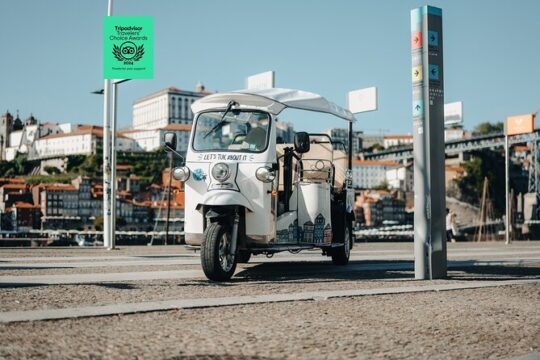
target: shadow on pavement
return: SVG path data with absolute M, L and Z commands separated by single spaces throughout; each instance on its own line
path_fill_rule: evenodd
M 140 288 L 141 287 L 131 283 L 111 282 L 96 283 L 66 284 L 58 284 L 36 283 L 4 283 L 0 282 L 0 289 L 23 288 L 37 287 L 60 286 L 71 286 L 73 287 L 82 285 L 87 286 L 94 286 L 114 289 L 125 290 L 131 290 Z
M 269 280 L 268 282 L 298 280 L 311 280 L 314 282 L 319 282 L 322 280 L 337 281 L 385 279 L 389 279 L 413 277 L 410 271 L 414 264 L 410 261 L 385 261 L 384 264 L 389 264 L 388 268 L 371 270 L 358 269 L 358 266 L 374 264 L 381 264 L 381 261 L 350 261 L 348 266 L 336 266 L 329 262 L 320 263 L 310 262 L 285 262 L 261 263 L 238 271 L 233 277 L 232 282 L 253 281 Z M 403 265 L 406 269 L 393 269 L 391 265 Z
M 357 260 L 350 261 L 348 266 L 336 266 L 331 263 L 289 262 L 262 263 L 242 269 L 236 273 L 231 282 L 265 281 L 272 282 L 301 280 L 314 282 L 329 281 L 374 280 L 402 279 L 407 278 L 414 279 L 414 262 L 401 260 L 391 261 L 373 261 Z M 485 263 L 485 260 L 472 260 L 468 261 L 449 261 L 448 280 L 487 280 L 494 281 L 513 280 L 523 278 L 540 278 L 540 267 L 536 266 L 502 265 L 498 264 L 474 265 L 479 262 Z
M 478 281 L 487 280 L 494 281 L 513 280 L 523 278 L 540 278 L 540 267 L 512 266 L 492 265 L 472 266 L 464 265 L 462 266 L 452 267 L 448 270 L 450 274 L 449 279 L 471 281 Z
M 4 266 L 0 267 L 0 271 L 19 270 L 41 270 L 60 269 L 72 269 L 75 267 L 55 266 L 44 266 L 46 267 L 40 266 L 19 266 L 16 265 L 12 266 Z
M 169 360 L 266 360 L 283 359 L 281 358 L 273 358 L 257 356 L 241 355 L 231 355 L 227 354 L 223 355 L 211 354 L 199 354 L 197 355 L 184 355 L 174 356 L 166 359 Z

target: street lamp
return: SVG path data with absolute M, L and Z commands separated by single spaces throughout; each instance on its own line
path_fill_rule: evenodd
M 104 91 L 107 87 L 107 83 L 105 88 L 91 92 L 93 94 L 105 95 L 104 102 L 103 153 L 103 173 L 104 179 L 103 202 L 103 211 L 104 215 L 103 230 L 103 234 L 104 246 L 109 249 L 115 249 L 116 213 L 116 192 L 117 194 L 116 184 L 117 150 L 116 152 L 117 112 L 117 93 L 118 95 L 117 85 L 128 81 L 131 79 L 119 79 L 111 80 L 107 79 L 106 82 L 112 83 L 112 107 L 108 95 L 108 91 Z

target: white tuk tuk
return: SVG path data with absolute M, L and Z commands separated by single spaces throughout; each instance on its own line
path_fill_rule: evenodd
M 298 90 L 272 88 L 259 90 L 247 90 L 209 95 L 193 103 L 192 107 L 195 117 L 184 166 L 175 168 L 172 176 L 185 183 L 185 240 L 188 245 L 200 247 L 202 268 L 209 280 L 225 281 L 231 278 L 238 262 L 247 262 L 251 255 L 264 254 L 269 256 L 282 251 L 296 252 L 305 249 L 320 248 L 324 256 L 331 256 L 335 265 L 347 265 L 353 242 L 352 233 L 354 192 L 351 171 L 352 148 L 334 141 L 325 134 L 309 134 L 305 132 L 296 132 L 293 143 L 284 143 L 277 134 L 277 117 L 286 107 L 331 114 L 348 121 L 349 144 L 352 143 L 352 124 L 355 120 L 353 114 L 316 94 Z M 165 134 L 165 147 L 174 152 L 176 145 L 175 134 Z

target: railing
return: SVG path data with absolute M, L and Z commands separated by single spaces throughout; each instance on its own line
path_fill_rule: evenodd
M 494 133 L 496 134 L 491 134 L 473 137 L 468 139 L 464 139 L 448 141 L 445 144 L 445 153 L 450 154 L 455 154 L 463 152 L 500 147 L 504 146 L 504 133 Z M 381 152 L 364 154 L 364 158 L 367 160 L 403 160 L 413 158 L 413 146 L 407 146 L 399 149 L 382 151 Z M 510 136 L 509 141 L 510 144 L 514 144 L 528 142 L 539 139 L 540 129 L 530 134 L 525 134 Z

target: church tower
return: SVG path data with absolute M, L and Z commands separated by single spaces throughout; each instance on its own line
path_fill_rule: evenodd
M 9 148 L 9 136 L 13 129 L 13 116 L 7 111 L 2 116 L 0 127 L 0 160 L 5 160 L 5 151 L 8 146 Z

